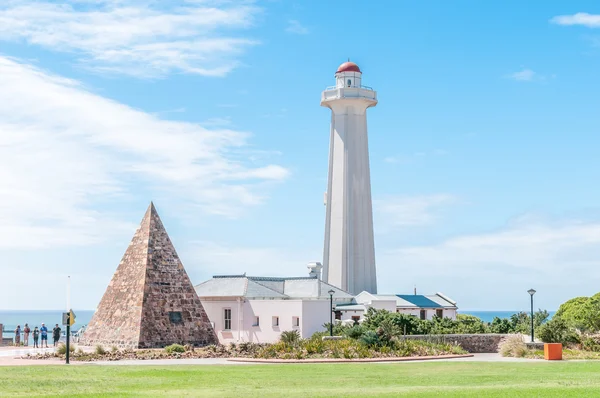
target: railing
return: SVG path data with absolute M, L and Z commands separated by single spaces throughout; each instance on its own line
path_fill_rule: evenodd
M 344 98 L 362 98 L 372 100 L 377 100 L 377 95 L 375 91 L 371 89 L 355 87 L 335 87 L 329 90 L 325 90 L 322 94 L 321 100 L 324 101 L 335 99 Z
M 372 87 L 368 86 L 360 85 L 354 85 L 348 86 L 346 85 L 341 87 L 335 86 L 330 86 L 326 88 L 326 92 L 328 90 L 334 90 L 340 88 L 356 88 L 369 90 L 374 91 Z

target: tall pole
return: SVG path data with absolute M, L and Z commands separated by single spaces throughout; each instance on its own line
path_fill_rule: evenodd
M 329 325 L 330 333 L 330 337 L 334 336 L 333 335 L 333 294 L 336 292 L 332 289 L 328 291 L 328 292 L 330 296 L 330 327 Z
M 67 312 L 68 314 L 67 318 L 66 333 L 66 364 L 70 364 L 70 325 L 71 321 L 70 318 L 71 314 L 70 303 L 70 276 L 68 276 L 67 287 Z
M 533 293 L 531 296 L 531 341 L 533 344 L 534 340 L 534 314 L 533 297 Z
M 330 292 L 330 337 L 333 336 L 333 306 L 332 299 L 332 295 Z

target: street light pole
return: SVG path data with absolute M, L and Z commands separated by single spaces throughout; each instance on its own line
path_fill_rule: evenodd
M 530 295 L 531 301 L 531 341 L 533 344 L 534 340 L 534 308 L 533 297 L 536 292 L 534 289 L 527 290 Z
M 328 292 L 330 296 L 330 337 L 334 336 L 333 335 L 333 294 L 336 292 L 333 290 L 329 290 Z

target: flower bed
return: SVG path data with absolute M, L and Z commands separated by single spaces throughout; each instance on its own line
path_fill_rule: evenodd
M 107 350 L 103 347 L 96 347 L 95 352 L 86 352 L 77 348 L 71 353 L 70 359 L 74 361 L 104 361 L 133 360 L 171 359 L 192 358 L 251 358 L 274 359 L 308 359 L 341 358 L 349 359 L 362 358 L 387 358 L 433 356 L 456 354 L 466 354 L 465 350 L 455 345 L 447 344 L 439 344 L 421 341 L 394 341 L 386 345 L 369 345 L 363 342 L 351 339 L 322 341 L 319 337 L 305 340 L 298 340 L 291 342 L 282 341 L 274 344 L 257 344 L 249 343 L 233 344 L 228 346 L 220 345 L 215 345 L 199 348 L 186 346 L 184 352 L 172 349 L 148 349 L 138 350 L 130 349 L 120 350 L 115 347 Z M 54 353 L 28 355 L 22 358 L 34 359 L 65 358 L 64 349 Z

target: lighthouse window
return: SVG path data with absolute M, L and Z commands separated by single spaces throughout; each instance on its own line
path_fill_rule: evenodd
M 349 78 L 347 82 L 348 87 L 350 87 L 352 82 L 351 81 Z

